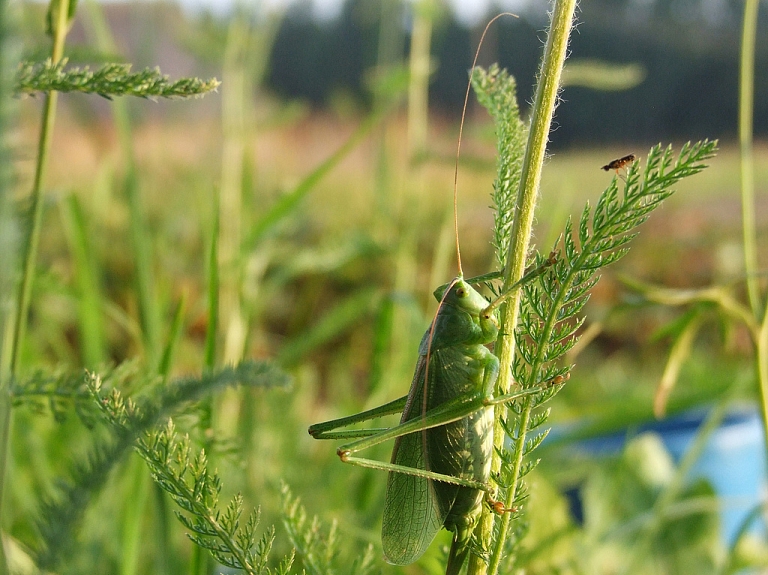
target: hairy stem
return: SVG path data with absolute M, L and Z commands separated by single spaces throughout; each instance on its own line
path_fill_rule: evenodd
M 504 274 L 504 289 L 518 282 L 524 274 L 532 231 L 533 217 L 541 179 L 542 168 L 553 114 L 557 103 L 560 80 L 576 6 L 576 0 L 557 0 L 552 11 L 552 17 L 538 82 L 516 204 L 517 213 L 514 221 Z M 467 575 L 478 575 L 486 572 L 495 575 L 498 571 L 510 525 L 510 515 L 502 515 L 497 538 L 493 540 L 495 517 L 489 510 L 485 510 L 478 531 L 478 538 L 482 548 L 490 550 L 490 560 L 487 567 L 479 557 L 472 556 Z M 514 329 L 517 323 L 520 298 L 519 294 L 511 297 L 502 313 L 500 337 L 496 344 L 501 365 L 497 393 L 506 395 L 512 387 L 511 367 L 515 352 Z M 517 479 L 522 463 L 522 454 L 525 441 L 525 428 L 522 424 L 515 448 L 516 459 L 513 469 L 512 487 L 507 495 L 507 501 L 511 503 L 516 496 Z M 494 441 L 496 452 L 503 449 L 505 434 L 500 422 L 507 417 L 507 407 L 497 407 Z M 530 416 L 531 402 L 526 399 L 520 423 L 525 423 Z M 501 466 L 501 461 L 497 454 L 493 456 L 492 473 L 497 474 Z

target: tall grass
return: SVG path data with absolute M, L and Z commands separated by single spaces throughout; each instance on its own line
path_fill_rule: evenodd
M 4 496 L 7 484 L 12 410 L 10 390 L 13 374 L 11 369 L 12 313 L 14 271 L 17 265 L 18 237 L 17 219 L 12 201 L 13 186 L 12 153 L 9 139 L 13 128 L 13 73 L 17 56 L 17 40 L 13 35 L 14 19 L 7 2 L 3 1 L 0 4 L 0 251 L 3 255 L 3 265 L 0 265 L 0 519 L 5 515 Z M 0 550 L 0 573 L 8 573 L 6 552 L 4 548 Z
M 768 290 L 760 288 L 760 273 L 758 263 L 758 247 L 754 182 L 753 124 L 754 118 L 754 77 L 757 22 L 759 3 L 753 0 L 745 1 L 741 47 L 739 95 L 739 136 L 741 159 L 741 176 L 743 239 L 746 281 L 749 306 L 755 323 L 749 322 L 754 345 L 756 375 L 760 392 L 766 441 L 766 447 L 768 451 Z
M 283 153 L 272 166 L 255 163 L 274 129 L 250 96 L 263 77 L 266 56 L 279 19 L 232 20 L 216 50 L 223 67 L 221 147 L 218 126 L 202 144 L 216 151 L 192 170 L 177 169 L 161 189 L 139 143 L 141 130 L 123 96 L 109 103 L 119 145 L 108 210 L 96 211 L 90 183 L 61 199 L 44 197 L 45 190 L 58 186 L 45 166 L 67 152 L 50 146 L 57 109 L 56 90 L 43 97 L 43 119 L 22 256 L 16 263 L 19 207 L 8 196 L 13 186 L 11 152 L 3 146 L 0 176 L 0 319 L 3 323 L 0 420 L 0 489 L 6 501 L 4 531 L 13 538 L 12 554 L 55 572 L 208 573 L 215 569 L 209 549 L 220 563 L 255 572 L 307 571 L 311 573 L 393 571 L 378 560 L 378 532 L 383 496 L 383 474 L 342 467 L 327 446 L 312 444 L 304 431 L 310 422 L 359 409 L 403 393 L 427 316 L 422 299 L 450 270 L 451 245 L 448 171 L 425 158 L 424 151 L 443 139 L 440 130 L 429 124 L 427 91 L 430 30 L 437 15 L 432 1 L 419 4 L 417 33 L 411 44 L 411 78 L 396 66 L 377 77 L 374 108 L 355 126 L 331 137 L 316 162 L 299 159 L 301 174 L 287 178 L 275 173 L 297 153 Z M 558 2 L 543 69 L 520 196 L 522 220 L 510 256 L 509 283 L 524 269 L 546 144 L 574 2 Z M 571 544 L 551 554 L 551 563 L 573 560 L 583 532 L 568 519 L 560 495 L 533 492 L 530 544 Z M 7 134 L 12 74 L 19 54 L 8 48 L 7 26 L 0 31 L 0 128 Z M 37 75 L 36 87 L 88 90 L 88 76 L 31 62 L 24 70 Z M 81 5 L 93 46 L 101 53 L 116 53 L 115 43 L 97 5 Z M 380 134 L 373 153 L 380 159 L 373 184 L 367 176 L 338 176 L 366 153 L 373 132 Z M 65 55 L 64 38 L 74 12 L 57 3 L 53 63 Z M 291 119 L 291 111 L 280 107 L 267 113 L 291 124 L 280 128 L 306 137 L 319 120 Z M 61 356 L 45 347 L 46 340 L 60 343 L 87 373 L 60 368 Z M 463 174 L 462 195 L 491 183 L 486 172 Z M 438 573 L 444 539 L 414 569 Z M 34 262 L 47 259 L 61 227 L 64 241 L 50 272 Z M 46 322 L 48 311 L 65 301 L 75 304 L 68 319 Z M 517 549 L 518 565 L 531 567 L 545 555 Z M 480 229 L 478 212 L 466 201 L 466 228 Z M 491 555 L 491 570 L 509 555 L 502 539 Z M 45 204 L 58 202 L 58 217 L 41 227 Z M 489 251 L 467 249 L 472 266 L 485 265 Z M 141 78 L 125 76 L 121 93 L 133 93 Z M 405 124 L 394 113 L 407 95 L 410 111 Z M 534 473 L 537 487 L 555 481 L 544 471 Z M 559 511 L 558 532 L 540 526 Z M 476 555 L 470 572 L 484 572 L 487 564 Z M 387 44 L 381 45 L 381 62 L 393 63 Z M 387 446 L 372 450 L 372 457 L 387 459 Z M 294 389 L 288 394 L 286 370 L 292 374 Z M 103 221 L 104 212 L 114 216 L 118 226 Z M 10 426 L 12 399 L 18 424 Z M 281 369 L 261 360 L 276 357 Z M 488 244 L 484 229 L 475 243 Z M 506 515 L 500 522 L 520 525 Z

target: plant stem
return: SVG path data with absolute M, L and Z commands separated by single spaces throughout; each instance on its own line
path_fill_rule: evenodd
M 24 246 L 24 270 L 19 288 L 12 346 L 10 369 L 12 375 L 16 375 L 19 365 L 22 343 L 26 330 L 26 321 L 29 308 L 41 227 L 43 202 L 42 193 L 42 186 L 47 166 L 47 159 L 50 148 L 55 118 L 57 99 L 57 91 L 46 94 L 38 143 L 38 153 L 31 198 L 29 230 Z M 69 0 L 60 0 L 51 54 L 52 63 L 57 63 L 62 59 L 65 41 L 68 30 Z
M 740 59 L 739 107 L 740 172 L 741 178 L 743 233 L 746 281 L 750 306 L 756 318 L 760 315 L 762 306 L 759 288 L 755 215 L 754 192 L 753 125 L 754 93 L 754 58 L 759 0 L 745 0 Z
M 17 260 L 17 230 L 12 200 L 13 164 L 13 154 L 10 148 L 10 138 L 13 107 L 13 75 L 18 59 L 17 47 L 14 36 L 15 22 L 6 0 L 0 0 L 0 250 L 4 265 L 0 267 L 0 518 L 2 518 L 2 502 L 5 483 L 6 467 L 8 456 L 12 409 L 10 365 L 11 315 L 10 303 L 13 299 L 14 280 Z M 5 575 L 9 572 L 4 547 L 0 544 L 0 575 Z
M 225 364 L 239 362 L 243 356 L 247 329 L 243 315 L 240 295 L 241 273 L 241 236 L 243 205 L 243 191 L 247 143 L 247 135 L 253 136 L 255 131 L 250 119 L 249 97 L 253 89 L 253 83 L 246 66 L 251 30 L 244 17 L 234 17 L 229 27 L 223 65 L 223 81 L 228 88 L 222 92 L 222 107 L 221 111 L 223 135 L 221 181 L 218 193 L 219 221 L 227 222 L 225 226 L 216 226 L 219 236 L 217 240 L 219 275 L 218 295 L 220 308 L 220 325 L 214 325 L 213 335 L 220 329 L 224 337 L 223 360 Z
M 504 272 L 504 290 L 516 283 L 524 274 L 532 230 L 534 210 L 541 180 L 541 175 L 552 118 L 557 102 L 561 76 L 576 6 L 576 0 L 557 0 L 552 11 L 552 17 L 538 82 L 516 204 L 517 213 L 514 221 L 507 261 Z M 520 298 L 519 292 L 510 298 L 502 312 L 502 318 L 497 347 L 500 364 L 500 372 L 497 388 L 499 394 L 508 394 L 512 386 L 511 367 L 515 351 L 514 332 L 518 317 Z M 487 573 L 494 575 L 498 572 L 510 526 L 510 514 L 502 516 L 497 538 L 493 540 L 494 516 L 489 510 L 484 510 L 477 536 L 482 547 L 491 550 Z M 518 436 L 514 450 L 515 456 L 511 488 L 507 494 L 505 507 L 509 507 L 516 496 L 526 430 L 531 411 L 531 400 L 524 400 Z M 506 436 L 500 422 L 507 417 L 507 407 L 497 407 L 494 440 L 495 448 L 491 474 L 497 474 L 501 467 L 501 459 L 495 454 L 503 448 Z M 467 575 L 479 575 L 486 572 L 486 568 L 482 560 L 472 555 Z
M 432 0 L 421 0 L 414 5 L 414 17 L 409 64 L 410 78 L 408 89 L 408 130 L 407 139 L 409 146 L 410 162 L 412 166 L 415 159 L 424 153 L 428 136 L 428 88 L 430 72 L 430 53 L 432 29 L 435 6 Z
M 756 355 L 755 359 L 756 367 L 756 373 L 760 389 L 761 405 L 763 413 L 763 423 L 766 436 L 766 443 L 768 446 L 768 405 L 767 401 L 768 397 L 768 309 L 763 318 L 759 329 L 756 334 L 755 351 Z
M 57 92 L 46 94 L 38 144 L 38 153 L 31 195 L 30 217 L 27 228 L 28 234 L 23 245 L 23 254 L 24 266 L 22 278 L 18 289 L 9 360 L 7 373 L 4 366 L 1 374 L 2 380 L 2 391 L 7 392 L 6 385 L 18 372 L 20 361 L 22 344 L 26 329 L 26 320 L 30 303 L 41 227 L 43 202 L 42 188 L 54 124 L 57 99 Z M 2 509 L 8 453 L 8 444 L 11 433 L 11 406 L 4 401 L 0 413 L 0 510 Z M 59 4 L 58 16 L 55 23 L 54 38 L 51 53 L 51 59 L 55 64 L 61 60 L 68 28 L 69 8 L 69 0 L 61 0 Z M 0 24 L 3 33 L 7 32 L 6 26 L 7 6 L 3 5 Z M 8 572 L 4 552 L 0 564 L 0 573 Z M 10 229 L 3 232 L 10 233 Z
M 758 264 L 755 213 L 753 138 L 754 82 L 754 58 L 759 0 L 745 0 L 740 61 L 739 108 L 739 127 L 741 194 L 742 198 L 743 242 L 745 265 L 746 283 L 750 308 L 759 326 L 755 333 L 755 363 L 758 382 L 766 443 L 768 444 L 768 305 L 765 309 L 759 289 Z
M 136 287 L 141 328 L 141 343 L 144 349 L 146 363 L 153 370 L 157 371 L 160 361 L 160 317 L 159 306 L 155 293 L 155 283 L 152 267 L 152 255 L 151 236 L 144 216 L 132 138 L 130 113 L 125 99 L 118 98 L 111 101 L 111 106 L 126 173 L 123 184 L 129 211 L 129 226 L 133 248 L 132 253 L 135 260 Z M 108 53 L 117 53 L 118 49 L 104 16 L 98 5 L 89 1 L 86 5 L 89 14 L 88 31 L 93 35 L 97 48 Z

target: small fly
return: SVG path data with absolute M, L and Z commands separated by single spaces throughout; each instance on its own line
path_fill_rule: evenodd
M 634 154 L 629 154 L 625 156 L 611 161 L 605 165 L 600 168 L 606 171 L 615 170 L 617 175 L 620 169 L 624 168 L 635 161 L 636 157 Z

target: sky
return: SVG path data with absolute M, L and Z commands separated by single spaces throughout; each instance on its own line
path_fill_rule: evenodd
M 278 10 L 287 8 L 298 3 L 309 3 L 312 7 L 312 15 L 320 20 L 332 20 L 339 14 L 344 0 L 170 0 L 177 2 L 188 11 L 193 13 L 201 10 L 205 10 L 217 14 L 226 15 L 236 3 L 256 9 L 264 8 Z M 450 5 L 458 20 L 469 26 L 476 26 L 486 21 L 489 14 L 506 11 L 518 14 L 541 13 L 541 3 L 549 4 L 549 0 L 438 0 Z M 695 0 L 696 16 L 701 17 L 713 24 L 722 23 L 723 15 L 733 12 L 727 8 L 734 0 Z M 636 15 L 644 14 L 653 7 L 657 0 L 630 0 L 629 7 Z M 682 0 L 673 4 L 678 10 L 680 17 L 684 19 L 691 7 L 690 0 Z M 127 0 L 99 0 L 103 2 L 123 2 Z M 155 0 L 131 0 L 141 2 L 151 2 Z M 406 2 L 414 2 L 418 0 L 402 0 Z M 767 4 L 768 0 L 761 0 Z
M 515 11 L 535 0 L 447 0 L 460 20 L 469 24 L 475 24 L 487 15 L 489 7 L 493 4 L 503 11 Z M 203 8 L 218 13 L 225 13 L 237 0 L 176 0 L 185 7 L 193 11 Z M 342 0 L 311 0 L 314 15 L 321 19 L 333 19 L 339 12 L 342 5 Z M 261 0 L 265 5 L 277 8 L 282 7 L 287 7 L 300 0 Z

